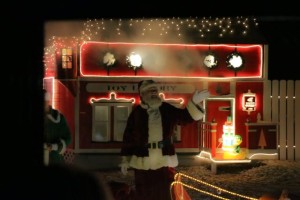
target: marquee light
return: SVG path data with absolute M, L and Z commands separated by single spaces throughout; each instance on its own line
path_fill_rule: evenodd
M 211 52 L 207 52 L 204 58 L 203 62 L 204 66 L 205 66 L 209 69 L 211 69 L 217 67 L 218 61 L 216 56 L 213 52 L 209 51 Z
M 129 68 L 134 68 L 132 69 L 136 72 L 137 69 L 141 68 L 142 64 L 142 57 L 138 54 L 134 52 L 130 53 L 126 58 L 126 63 L 127 63 Z
M 103 60 L 102 61 L 107 71 L 107 75 L 109 75 L 110 68 L 112 68 L 116 63 L 116 59 L 113 53 L 110 52 L 106 52 L 103 57 Z
M 104 56 L 103 57 L 103 63 L 106 67 L 110 67 L 114 65 L 116 63 L 116 59 L 114 55 L 115 54 L 113 54 L 110 52 L 106 52 Z
M 152 55 L 159 54 L 156 56 L 163 56 L 159 51 L 155 52 L 148 50 L 158 49 L 166 52 L 170 55 L 176 54 L 179 50 L 183 49 L 191 53 L 190 61 L 192 62 L 195 73 L 188 74 L 182 73 L 172 73 L 173 71 L 166 73 L 157 74 L 157 70 L 160 64 L 157 60 L 151 68 L 145 64 L 148 68 L 144 70 L 141 69 L 143 75 L 148 76 L 158 76 L 162 78 L 174 77 L 179 78 L 211 78 L 218 79 L 239 78 L 243 78 L 247 79 L 252 78 L 261 78 L 262 74 L 263 52 L 262 45 L 239 45 L 217 44 L 199 44 L 195 45 L 185 44 L 172 44 L 150 43 L 136 43 L 114 42 L 86 42 L 81 45 L 79 55 L 80 53 L 80 76 L 85 77 L 106 77 L 107 75 L 104 70 L 99 69 L 99 64 L 91 62 L 91 56 L 94 52 L 95 47 L 101 51 L 101 47 L 104 51 L 109 46 L 114 49 L 114 52 L 124 48 L 129 49 L 136 48 L 142 50 L 144 55 Z M 204 55 L 201 55 L 201 52 L 210 52 L 209 47 L 216 49 L 212 53 L 221 54 L 232 51 L 236 48 L 240 49 L 246 59 L 250 55 L 255 55 L 255 70 L 250 71 L 246 68 L 242 75 L 237 76 L 233 76 L 229 69 L 224 76 L 220 77 L 216 75 L 211 76 L 207 76 L 204 70 L 200 66 L 206 68 L 203 63 Z M 144 61 L 141 57 L 136 57 L 140 64 L 136 64 L 130 61 L 131 60 L 129 52 L 127 52 L 128 58 L 127 62 L 123 57 L 119 58 L 115 55 L 122 55 L 118 53 L 114 54 L 117 63 L 116 66 L 128 66 L 136 71 L 137 71 L 138 67 L 144 65 Z M 110 74 L 108 78 L 115 77 L 133 77 L 132 73 L 128 70 L 115 70 L 114 74 Z M 221 64 L 219 60 L 216 64 L 216 55 L 215 57 L 215 62 L 211 62 L 212 57 L 208 57 L 210 63 L 209 67 L 217 67 Z M 167 63 L 162 68 L 163 71 L 165 66 L 171 68 L 176 66 L 172 60 L 165 60 Z M 186 72 L 186 68 L 180 66 L 176 67 L 176 70 Z M 200 54 L 199 57 L 195 56 L 195 53 Z M 220 69 L 215 69 L 218 74 Z
M 238 70 L 242 68 L 244 64 L 244 60 L 240 53 L 239 53 L 236 51 L 232 53 L 227 57 L 226 63 L 227 61 L 227 67 L 232 69 L 234 70 Z

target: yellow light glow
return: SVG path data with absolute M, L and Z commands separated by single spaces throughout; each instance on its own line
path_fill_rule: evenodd
M 213 163 L 216 164 L 222 164 L 237 163 L 250 163 L 251 161 L 250 159 L 238 160 L 217 160 L 213 159 L 213 158 L 210 152 L 202 151 L 201 151 L 199 155 L 195 156 L 198 157 L 199 157 L 199 158 L 208 160 Z
M 197 188 L 189 184 L 186 184 L 181 181 L 183 176 L 185 178 L 186 178 L 200 184 L 210 187 L 216 191 L 218 191 L 219 194 L 226 193 L 232 195 L 235 200 L 236 197 L 240 197 L 244 199 L 255 200 L 257 200 L 257 198 L 255 198 L 237 193 L 233 192 L 217 186 L 213 185 L 201 180 L 197 179 L 194 178 L 188 175 L 181 173 L 177 173 L 174 177 L 175 182 L 172 182 L 170 190 L 171 189 L 175 186 L 173 185 L 179 184 L 195 191 L 200 192 L 209 196 L 212 196 L 219 199 L 226 200 L 230 200 L 230 199 L 222 197 L 222 196 L 214 194 L 210 192 L 205 191 Z

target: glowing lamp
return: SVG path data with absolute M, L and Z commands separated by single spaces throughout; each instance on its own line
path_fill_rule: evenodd
M 116 60 L 114 56 L 115 55 L 109 52 L 106 52 L 104 56 L 103 57 L 103 64 L 107 67 L 113 66 L 115 64 Z
M 116 60 L 114 56 L 115 55 L 110 52 L 106 52 L 104 56 L 103 57 L 103 63 L 107 71 L 108 76 L 109 75 L 109 71 L 111 67 L 112 67 L 116 64 Z
M 215 68 L 217 66 L 218 62 L 218 61 L 214 53 L 212 52 L 207 52 L 204 58 L 203 62 L 204 66 L 205 66 L 209 69 Z
M 129 68 L 133 68 L 133 69 L 136 73 L 136 70 L 140 68 L 142 65 L 142 59 L 140 55 L 135 53 L 136 52 L 133 52 L 129 54 L 126 58 L 126 63 L 127 63 Z
M 242 110 L 248 112 L 249 115 L 251 112 L 256 110 L 256 94 L 251 92 L 249 89 L 247 93 L 243 93 L 242 100 Z
M 240 53 L 239 53 L 236 51 L 234 51 L 234 52 L 230 54 L 227 58 L 226 63 L 227 61 L 227 67 L 233 69 L 233 70 L 237 70 L 241 69 L 244 64 L 244 60 Z

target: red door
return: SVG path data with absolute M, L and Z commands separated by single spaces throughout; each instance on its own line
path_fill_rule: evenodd
M 228 116 L 231 116 L 233 123 L 234 121 L 234 119 L 232 115 L 232 99 L 210 99 L 206 101 L 206 118 L 205 116 L 206 122 L 210 122 L 215 121 L 217 124 L 217 131 L 216 135 L 217 141 L 216 140 L 217 148 L 221 148 L 222 147 L 222 143 L 218 142 L 220 141 L 218 140 L 222 138 L 223 130 L 223 126 L 226 121 Z

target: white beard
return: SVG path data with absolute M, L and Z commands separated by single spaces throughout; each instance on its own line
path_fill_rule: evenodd
M 143 99 L 145 103 L 146 104 L 151 108 L 157 108 L 161 106 L 162 102 L 161 98 L 157 97 L 150 97 Z

